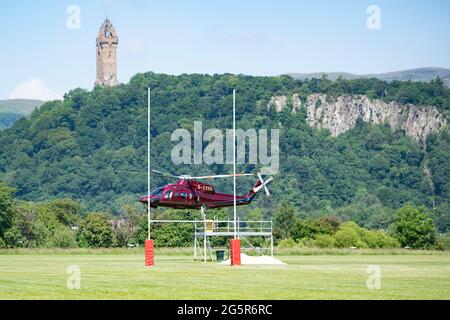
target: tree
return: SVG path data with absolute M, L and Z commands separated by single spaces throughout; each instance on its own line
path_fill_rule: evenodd
M 337 227 L 335 229 L 332 224 L 328 224 L 327 220 L 323 219 L 318 220 L 318 219 L 307 219 L 301 220 L 296 221 L 291 231 L 291 235 L 294 240 L 298 241 L 302 239 L 314 239 L 317 235 L 322 234 L 326 234 L 331 235 L 336 231 Z
M 398 210 L 395 216 L 395 220 L 391 227 L 393 235 L 400 243 L 403 247 L 407 246 L 411 248 L 428 248 L 436 243 L 436 232 L 435 227 L 431 218 L 427 213 L 426 208 L 424 207 L 415 208 L 409 204 L 407 204 Z
M 139 214 L 137 213 L 135 208 L 131 206 L 124 206 L 122 209 L 122 216 L 114 221 L 114 227 L 113 229 L 117 246 L 122 247 L 126 247 L 137 231 L 138 229 L 141 218 Z
M 66 226 L 73 226 L 80 218 L 82 214 L 82 208 L 79 203 L 71 199 L 62 198 L 64 199 L 59 199 L 53 200 L 45 204 L 48 210 L 54 213 L 60 223 Z
M 12 225 L 13 215 L 14 215 L 13 208 L 13 197 L 14 189 L 4 185 L 0 184 L 0 237 L 2 237 L 8 228 L 9 229 Z
M 278 239 L 286 239 L 290 237 L 292 228 L 295 222 L 294 211 L 293 207 L 289 204 L 287 202 L 283 202 L 278 209 L 274 216 L 273 226 L 273 230 L 274 236 Z
M 446 203 L 443 203 L 435 208 L 434 212 L 434 216 L 435 224 L 437 225 L 438 231 L 444 233 L 450 230 L 450 204 Z
M 80 246 L 87 247 L 110 247 L 113 242 L 113 231 L 110 223 L 105 215 L 100 213 L 91 213 L 84 218 L 81 223 L 78 230 L 77 235 L 77 241 Z
M 6 245 L 6 247 L 10 248 L 19 247 L 23 247 L 25 243 L 25 239 L 21 233 L 21 231 L 15 226 L 13 226 L 13 227 L 7 230 L 4 235 L 4 241 Z

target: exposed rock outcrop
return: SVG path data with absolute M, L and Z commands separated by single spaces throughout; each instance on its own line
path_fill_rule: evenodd
M 324 94 L 315 94 L 309 95 L 303 104 L 297 93 L 292 96 L 292 113 L 303 107 L 306 108 L 307 118 L 307 122 L 311 127 L 328 129 L 333 136 L 337 136 L 355 127 L 357 119 L 361 119 L 365 122 L 376 124 L 387 123 L 393 129 L 403 129 L 407 135 L 411 137 L 417 142 L 423 142 L 431 133 L 440 131 L 446 124 L 446 120 L 434 106 L 418 106 L 409 104 L 405 105 L 394 102 L 387 103 L 381 100 L 372 100 L 364 95 L 340 96 L 336 99 L 331 99 Z M 272 97 L 267 107 L 274 107 L 278 113 L 287 106 L 288 97 L 284 96 Z

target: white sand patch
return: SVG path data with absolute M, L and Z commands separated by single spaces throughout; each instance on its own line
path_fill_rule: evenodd
M 271 256 L 249 256 L 245 254 L 241 254 L 241 264 L 244 265 L 286 265 L 283 262 Z M 230 265 L 231 263 L 230 259 L 226 259 L 218 264 L 225 265 Z

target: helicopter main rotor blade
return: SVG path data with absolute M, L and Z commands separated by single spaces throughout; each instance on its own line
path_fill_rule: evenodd
M 131 174 L 146 175 L 147 173 L 148 172 L 142 171 L 134 171 L 120 170 L 116 170 L 113 172 L 118 173 Z M 151 173 L 151 175 L 161 175 L 161 173 Z
M 120 170 L 116 170 L 113 172 L 118 173 L 134 174 L 145 174 L 145 172 L 131 171 Z
M 244 173 L 236 174 L 224 174 L 220 175 L 200 176 L 180 175 L 179 176 L 164 172 L 156 170 L 152 170 L 152 172 L 153 172 L 160 175 L 169 177 L 173 178 L 189 180 L 195 179 L 198 180 L 206 179 L 223 178 L 234 177 L 234 176 L 238 177 L 247 176 L 254 176 L 255 174 Z
M 206 176 L 192 177 L 189 178 L 193 179 L 199 179 L 197 180 L 206 179 L 223 178 L 232 177 L 237 176 L 235 177 L 248 176 L 254 176 L 254 174 L 248 174 L 243 173 L 239 174 L 232 174 L 216 175 Z
M 156 170 L 151 170 L 154 172 L 161 175 L 174 178 L 180 178 L 180 176 L 173 175 L 169 173 L 163 172 Z

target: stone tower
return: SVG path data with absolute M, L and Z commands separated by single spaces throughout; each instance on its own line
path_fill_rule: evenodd
M 107 17 L 100 28 L 96 41 L 96 84 L 103 86 L 115 86 L 118 84 L 117 77 L 117 70 L 116 51 L 118 43 L 118 37 L 115 29 Z

